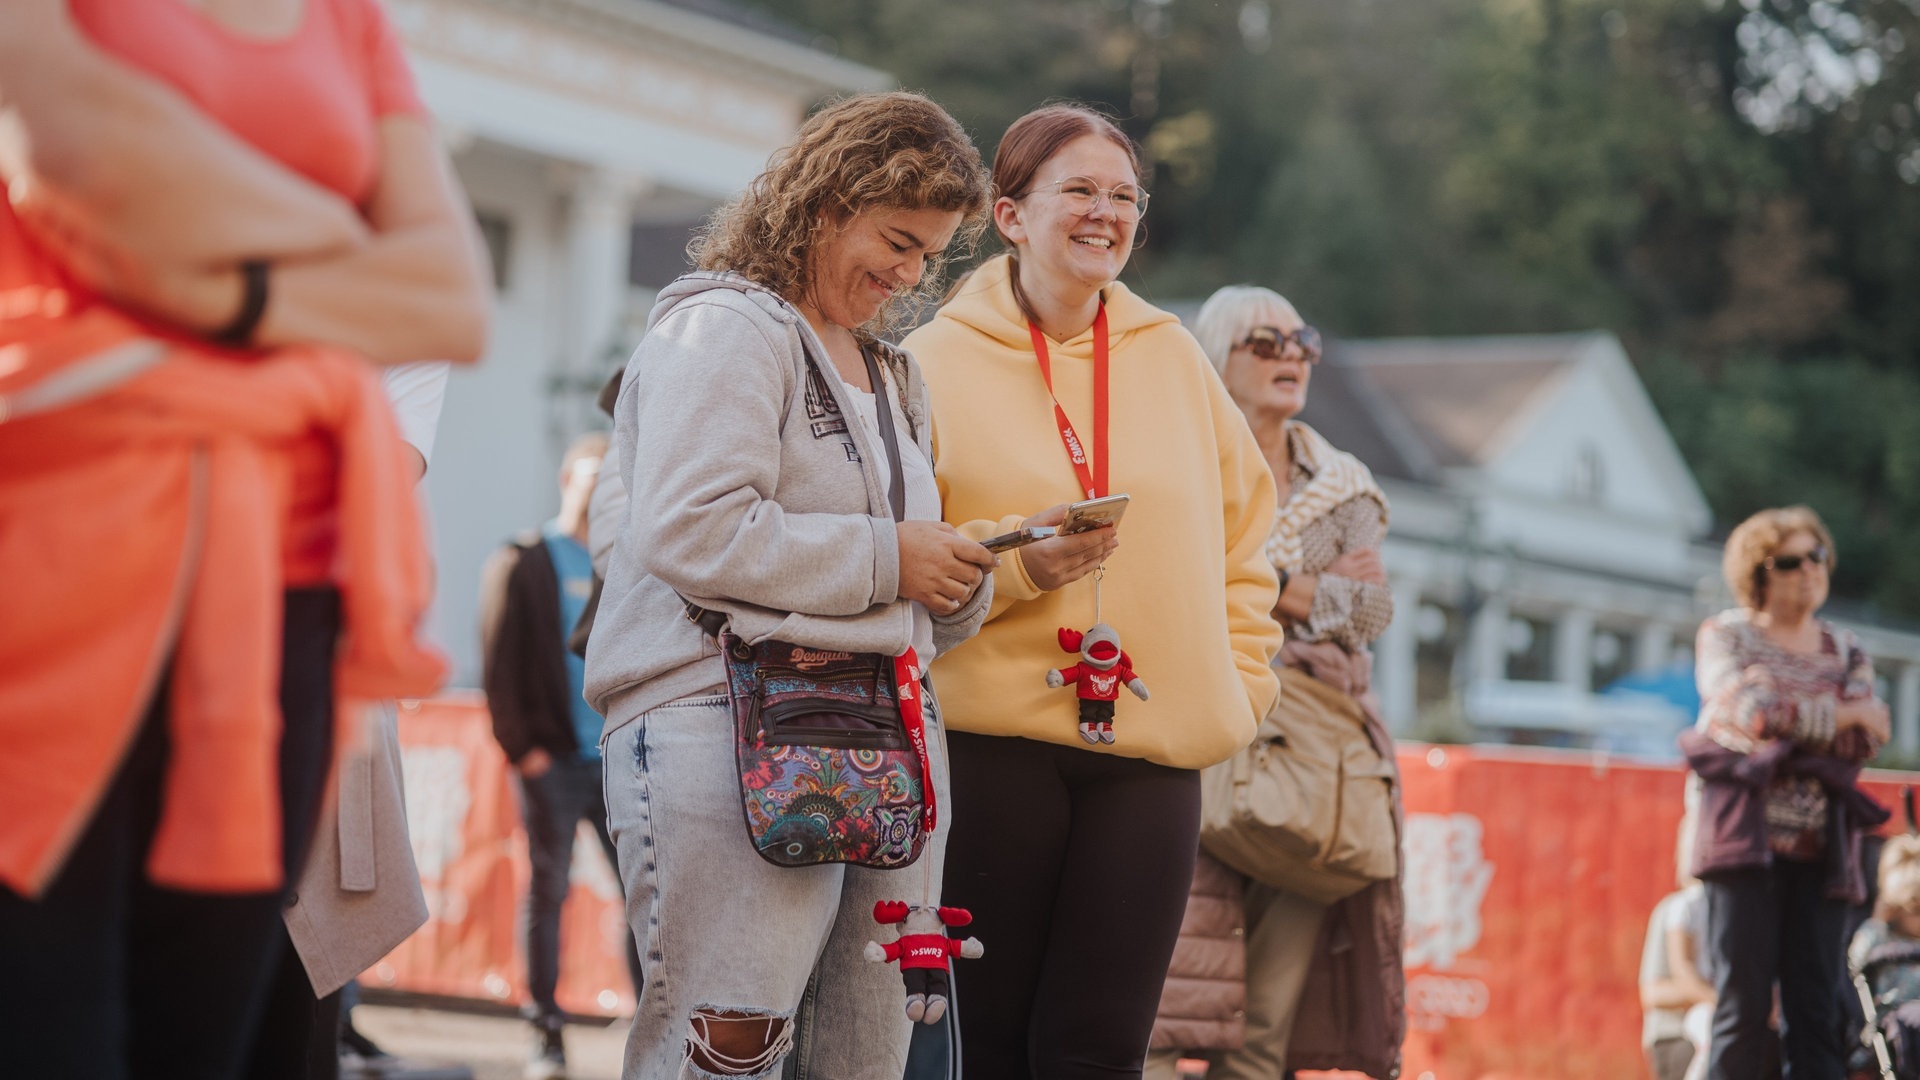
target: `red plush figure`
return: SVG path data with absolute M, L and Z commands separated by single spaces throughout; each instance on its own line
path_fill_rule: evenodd
M 1058 688 L 1073 682 L 1079 699 L 1080 735 L 1089 743 L 1114 743 L 1113 720 L 1119 689 L 1123 685 L 1144 702 L 1149 696 L 1148 690 L 1132 669 L 1130 656 L 1121 649 L 1118 633 L 1107 624 L 1097 623 L 1084 634 L 1064 627 L 1058 631 L 1058 639 L 1063 652 L 1080 652 L 1081 660 L 1070 667 L 1047 671 L 1046 680 L 1048 687 Z
M 976 938 L 956 939 L 946 934 L 946 928 L 969 925 L 973 916 L 964 909 L 948 907 L 933 908 L 896 901 L 881 901 L 875 904 L 874 916 L 881 924 L 904 924 L 900 938 L 887 946 L 870 940 L 864 954 L 871 962 L 899 962 L 908 994 L 905 1011 L 909 1020 L 931 1024 L 938 1022 L 946 1013 L 950 991 L 950 957 L 976 958 L 984 954 L 983 946 Z

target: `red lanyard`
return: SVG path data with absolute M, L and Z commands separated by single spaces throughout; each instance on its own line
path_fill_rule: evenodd
M 1054 393 L 1051 373 L 1050 358 L 1045 336 L 1038 326 L 1030 320 L 1029 328 L 1039 367 L 1053 403 L 1062 441 L 1088 499 L 1104 496 L 1109 491 L 1109 346 L 1107 317 L 1102 302 L 1093 324 L 1094 346 L 1094 437 L 1093 460 L 1090 468 L 1086 450 Z
M 903 654 L 893 659 L 896 677 L 897 697 L 905 729 L 915 752 L 922 772 L 926 810 L 922 829 L 930 837 L 935 831 L 937 815 L 934 778 L 931 769 L 924 723 L 923 691 L 916 651 L 910 647 Z M 883 408 L 887 403 L 882 399 Z

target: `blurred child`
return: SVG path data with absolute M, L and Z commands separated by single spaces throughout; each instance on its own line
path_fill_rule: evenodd
M 1888 840 L 1879 863 L 1879 898 L 1874 917 L 1863 924 L 1853 938 L 1848 954 L 1852 972 L 1865 978 L 1873 995 L 1876 1022 L 1887 1040 L 1899 1078 L 1920 1078 L 1920 836 L 1906 835 Z
M 1703 1006 L 1710 1011 L 1713 995 L 1712 984 L 1699 968 L 1698 960 L 1705 952 L 1699 948 L 1695 922 L 1688 917 L 1700 906 L 1701 889 L 1697 880 L 1660 900 L 1650 917 L 1639 976 L 1639 989 L 1644 1015 L 1642 1045 L 1653 1080 L 1683 1080 L 1697 1050 L 1683 1023 L 1690 1009 Z

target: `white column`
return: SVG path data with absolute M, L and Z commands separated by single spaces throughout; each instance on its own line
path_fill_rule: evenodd
M 1573 608 L 1562 613 L 1558 619 L 1554 639 L 1554 681 L 1584 691 L 1591 690 L 1592 646 L 1594 619 L 1592 611 L 1582 608 Z
M 1394 580 L 1392 590 L 1394 617 L 1376 643 L 1373 682 L 1389 731 L 1397 735 L 1409 731 L 1415 719 L 1417 708 L 1416 624 L 1420 600 L 1419 583 L 1412 580 Z
M 1920 663 L 1909 663 L 1902 665 L 1895 681 L 1892 703 L 1893 741 L 1902 755 L 1911 756 L 1920 752 Z
M 1672 628 L 1663 623 L 1651 622 L 1641 626 L 1635 637 L 1633 671 L 1642 672 L 1663 668 L 1671 662 L 1674 642 Z
M 564 223 L 566 293 L 555 307 L 561 320 L 556 339 L 561 350 L 557 365 L 559 371 L 582 372 L 598 367 L 601 356 L 618 331 L 626 296 L 634 205 L 649 185 L 644 178 L 597 168 L 569 170 L 571 183 Z
M 1505 596 L 1490 596 L 1485 599 L 1470 628 L 1468 645 L 1471 651 L 1468 668 L 1469 680 L 1505 680 L 1507 672 L 1509 608 Z

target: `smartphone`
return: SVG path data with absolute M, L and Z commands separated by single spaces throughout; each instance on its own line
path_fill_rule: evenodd
M 1130 501 L 1130 495 L 1122 493 L 1072 504 L 1067 508 L 1065 518 L 1058 530 L 1061 535 L 1069 535 L 1108 525 L 1116 525 L 1122 517 Z
M 1018 548 L 1037 541 L 1053 537 L 1056 533 L 1056 528 L 1051 526 L 1030 526 L 1016 531 L 989 538 L 980 542 L 991 552 L 998 553 Z

